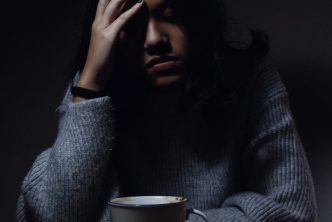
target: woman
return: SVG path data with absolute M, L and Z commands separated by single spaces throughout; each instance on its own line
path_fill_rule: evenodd
M 267 47 L 262 34 L 252 30 L 248 31 L 248 42 L 237 41 L 227 35 L 224 7 L 219 0 L 211 0 L 207 3 L 197 1 L 147 0 L 136 3 L 128 0 L 100 0 L 96 8 L 94 3 L 88 7 L 97 13 L 88 16 L 88 26 L 93 32 L 85 31 L 83 36 L 81 57 L 76 68 L 77 72 L 71 88 L 66 94 L 62 104 L 58 109 L 60 120 L 58 136 L 53 146 L 39 155 L 23 182 L 17 210 L 18 221 L 109 221 L 111 216 L 106 201 L 119 196 L 144 195 L 161 195 L 184 196 L 188 198 L 190 207 L 202 209 L 211 221 L 316 221 L 316 210 L 314 192 L 310 170 L 289 109 L 287 94 L 276 70 L 266 60 Z M 86 36 L 92 36 L 88 42 Z M 196 221 L 194 217 L 188 221 Z

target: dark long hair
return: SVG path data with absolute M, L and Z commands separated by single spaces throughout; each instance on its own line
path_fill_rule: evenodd
M 258 60 L 266 55 L 268 51 L 268 43 L 266 34 L 259 30 L 249 29 L 252 38 L 251 45 L 245 49 L 234 47 L 226 37 L 230 26 L 227 13 L 226 8 L 222 0 L 210 0 L 206 1 L 194 0 L 168 0 L 170 3 L 175 13 L 183 23 L 187 30 L 194 50 L 191 55 L 192 59 L 192 63 L 190 75 L 187 80 L 186 86 L 183 90 L 183 101 L 180 106 L 185 110 L 194 107 L 208 107 L 207 110 L 219 110 L 220 102 L 215 102 L 215 100 L 221 101 L 225 104 L 238 103 L 240 96 L 250 85 L 251 80 L 254 78 L 254 72 L 255 66 Z M 86 60 L 91 32 L 91 27 L 95 14 L 97 4 L 98 0 L 88 0 L 84 22 L 80 38 L 80 44 L 72 74 L 78 70 L 82 70 Z

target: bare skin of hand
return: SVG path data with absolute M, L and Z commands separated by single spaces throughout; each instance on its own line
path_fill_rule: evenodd
M 121 13 L 127 1 L 125 0 L 99 0 L 95 18 L 92 25 L 90 43 L 86 62 L 77 84 L 77 86 L 101 92 L 104 91 L 110 80 L 112 68 L 114 65 L 115 60 L 114 55 L 115 46 L 117 42 L 119 34 L 125 25 L 137 12 L 142 7 L 144 0 L 135 4 L 125 12 Z M 86 100 L 85 98 L 74 96 L 72 101 L 74 103 Z

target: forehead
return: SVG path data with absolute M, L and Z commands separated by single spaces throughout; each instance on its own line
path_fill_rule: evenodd
M 150 11 L 154 11 L 164 9 L 169 7 L 170 6 L 169 4 L 171 0 L 144 0 L 144 4 L 146 9 L 148 9 Z M 136 0 L 128 0 L 127 3 L 129 5 L 133 5 L 138 1 Z
M 151 11 L 157 9 L 159 7 L 167 5 L 167 1 L 165 0 L 144 0 L 145 4 Z

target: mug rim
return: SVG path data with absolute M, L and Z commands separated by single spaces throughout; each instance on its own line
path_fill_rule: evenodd
M 113 207 L 130 208 L 146 208 L 157 207 L 161 207 L 178 204 L 180 203 L 184 203 L 188 201 L 188 199 L 184 197 L 174 196 L 161 196 L 155 195 L 157 196 L 132 196 L 120 197 L 112 199 L 109 201 L 108 202 L 109 205 Z M 156 198 L 160 197 L 162 198 L 167 197 L 174 198 L 180 200 L 177 202 L 166 203 L 148 204 L 137 204 L 119 203 L 113 202 L 113 201 L 125 198 L 135 198 L 137 197 L 147 198 L 150 197 Z

